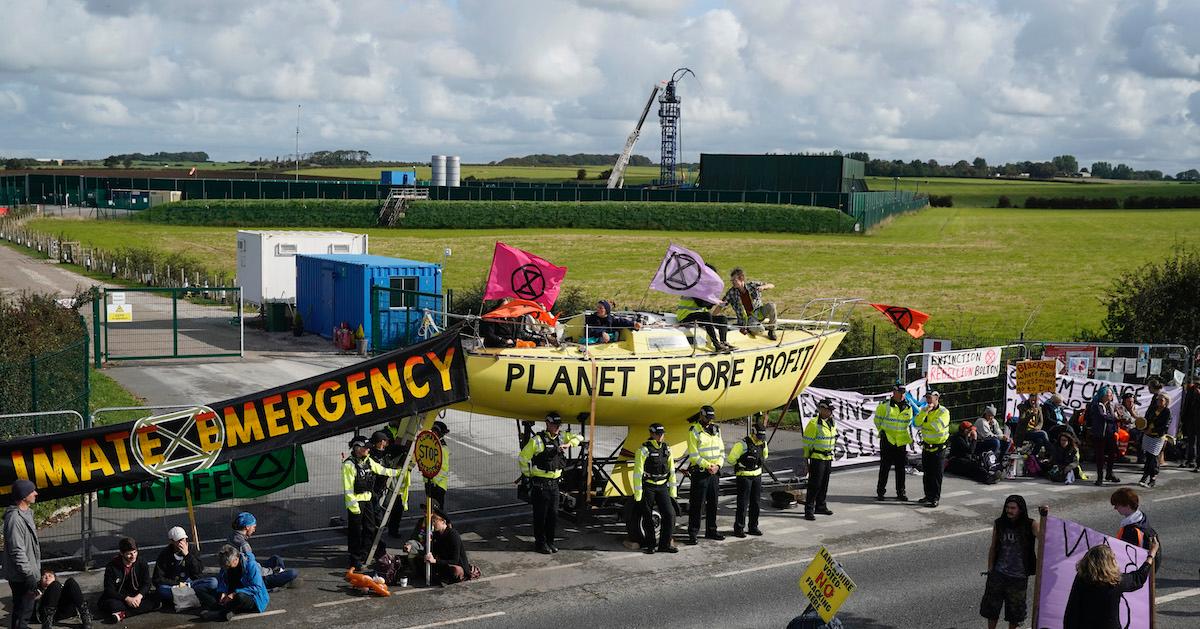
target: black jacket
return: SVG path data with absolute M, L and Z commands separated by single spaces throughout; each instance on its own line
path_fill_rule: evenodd
M 140 556 L 131 568 L 128 580 L 126 576 L 123 558 L 119 555 L 107 564 L 104 574 L 101 600 L 108 599 L 122 600 L 126 597 L 141 594 L 145 597 L 151 590 L 152 584 L 149 566 Z
M 181 560 L 177 560 L 172 546 L 169 545 L 159 553 L 153 572 L 152 582 L 154 586 L 166 585 L 173 586 L 183 582 L 200 578 L 203 574 L 203 565 L 197 552 L 190 552 Z
M 1189 435 L 1200 433 L 1200 387 L 1190 387 L 1184 393 L 1184 397 L 1181 410 L 1181 427 L 1184 433 Z
M 587 336 L 591 338 L 599 338 L 602 333 L 608 332 L 610 337 L 619 334 L 619 329 L 624 328 L 632 328 L 636 322 L 631 318 L 617 316 L 610 313 L 604 317 L 600 317 L 593 312 L 586 315 L 585 322 Z
M 1145 418 L 1147 422 L 1146 434 L 1155 437 L 1161 437 L 1167 434 L 1171 420 L 1171 416 L 1169 408 L 1153 409 L 1148 410 Z
M 1143 563 L 1139 569 L 1134 572 L 1123 574 L 1118 585 L 1098 584 L 1087 581 L 1077 575 L 1072 585 L 1064 614 L 1063 629 L 1120 629 L 1121 625 L 1119 612 L 1122 593 L 1137 591 L 1144 585 L 1150 574 L 1150 563 Z
M 432 553 L 438 565 L 456 565 L 462 568 L 465 572 L 469 572 L 470 566 L 465 547 L 457 530 L 449 526 L 441 533 L 434 531 L 432 539 Z

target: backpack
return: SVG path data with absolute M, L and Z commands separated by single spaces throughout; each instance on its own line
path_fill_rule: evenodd
M 1041 466 L 1037 460 L 1037 458 L 1033 456 L 1028 456 L 1025 461 L 1025 475 L 1032 477 L 1037 477 L 1041 475 Z
M 1151 541 L 1155 539 L 1159 540 L 1159 549 L 1155 557 L 1155 571 L 1161 571 L 1161 567 L 1163 551 L 1162 546 L 1162 541 L 1153 527 L 1149 525 L 1147 519 L 1143 519 L 1141 522 L 1129 525 L 1137 530 L 1141 533 L 1141 542 L 1140 547 L 1147 550 L 1149 549 Z M 1121 535 L 1119 530 L 1118 537 Z
M 1003 465 L 999 460 L 995 452 L 989 450 L 984 452 L 977 457 L 978 473 L 980 482 L 990 485 L 998 482 L 1003 474 Z

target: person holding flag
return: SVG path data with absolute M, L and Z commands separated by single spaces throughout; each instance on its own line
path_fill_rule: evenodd
M 677 324 L 702 324 L 716 351 L 729 351 L 733 348 L 726 343 L 727 318 L 714 315 L 716 305 L 721 302 L 724 291 L 724 282 L 719 273 L 696 252 L 671 243 L 650 285 L 651 289 L 681 297 L 676 313 Z

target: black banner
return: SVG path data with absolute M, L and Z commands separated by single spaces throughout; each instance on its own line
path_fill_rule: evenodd
M 307 443 L 392 419 L 432 410 L 468 399 L 467 372 L 457 325 L 435 338 L 322 375 L 272 389 L 200 407 L 145 418 L 132 422 L 72 432 L 23 438 L 0 444 L 0 495 L 9 494 L 13 480 L 26 477 L 37 485 L 40 499 L 55 498 L 209 469 L 213 466 L 296 444 Z

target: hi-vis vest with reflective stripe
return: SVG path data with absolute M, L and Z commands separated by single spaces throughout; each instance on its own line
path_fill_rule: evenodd
M 727 464 L 733 465 L 737 476 L 758 476 L 762 474 L 763 463 L 769 456 L 768 447 L 765 441 L 755 442 L 753 437 L 748 436 L 735 443 L 726 459 Z
M 383 467 L 368 455 L 359 460 L 351 456 L 343 462 L 343 485 L 346 508 L 354 515 L 362 512 L 358 503 L 372 500 L 372 490 L 376 474 L 395 478 L 401 474 L 402 470 Z
M 531 436 L 522 449 L 519 456 L 520 467 L 523 475 L 528 477 L 557 479 L 561 477 L 565 463 L 565 455 L 564 448 L 577 445 L 581 442 L 583 438 L 566 431 L 560 431 L 556 437 L 551 437 L 548 432 L 543 430 Z
M 877 406 L 874 417 L 875 426 L 881 433 L 885 433 L 891 445 L 903 446 L 912 443 L 912 438 L 909 432 L 909 426 L 912 419 L 912 409 L 906 402 L 902 402 L 898 405 L 893 405 L 890 398 Z
M 703 306 L 697 306 L 691 298 L 682 298 L 678 304 L 676 312 L 677 322 L 682 322 L 688 316 L 695 313 L 699 313 L 708 312 L 711 308 Z
M 710 424 L 713 434 L 704 429 L 700 423 L 694 421 L 689 428 L 687 445 L 689 466 L 707 467 L 709 465 L 721 466 L 724 458 L 724 444 L 718 427 L 714 424 Z
M 927 407 L 920 412 L 913 422 L 921 428 L 922 439 L 926 445 L 940 445 L 945 443 L 949 436 L 950 412 L 946 407 L 939 405 L 936 410 L 930 411 Z
M 651 439 L 644 442 L 635 455 L 634 464 L 632 475 L 634 496 L 635 500 L 641 500 L 644 485 L 660 486 L 667 485 L 672 498 L 676 497 L 676 482 L 674 468 L 674 461 L 669 447 L 666 443 L 660 444 Z
M 832 421 L 825 422 L 814 416 L 806 425 L 803 432 L 803 451 L 806 458 L 821 460 L 832 460 L 834 448 L 836 444 L 837 431 Z

